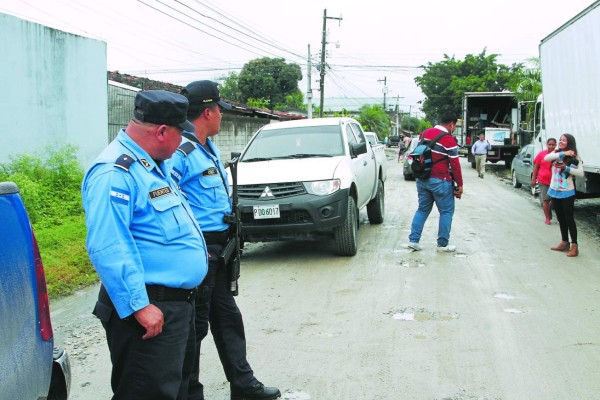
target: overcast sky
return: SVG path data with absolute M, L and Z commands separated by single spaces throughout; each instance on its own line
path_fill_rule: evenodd
M 462 60 L 466 54 L 479 54 L 485 47 L 488 54 L 499 54 L 499 62 L 509 65 L 537 56 L 539 41 L 590 5 L 593 0 L 506 0 L 500 1 L 478 0 L 311 0 L 298 1 L 278 0 L 231 0 L 227 1 L 173 0 L 0 0 L 0 11 L 56 28 L 107 42 L 108 69 L 183 85 L 197 79 L 216 79 L 233 71 L 239 72 L 246 62 L 261 57 L 282 57 L 301 66 L 304 78 L 299 87 L 306 93 L 308 46 L 310 44 L 313 63 L 320 60 L 324 8 L 329 16 L 343 20 L 327 19 L 328 40 L 326 61 L 330 67 L 325 78 L 325 98 L 334 97 L 383 99 L 384 79 L 387 85 L 387 105 L 399 103 L 402 111 L 415 110 L 423 96 L 413 79 L 423 73 L 419 65 L 442 60 L 444 53 Z M 313 102 L 319 103 L 319 73 L 313 64 L 312 74 Z

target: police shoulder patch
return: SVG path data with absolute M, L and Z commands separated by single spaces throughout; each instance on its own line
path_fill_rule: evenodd
M 110 197 L 111 201 L 122 204 L 128 204 L 130 199 L 130 194 L 127 190 L 115 187 L 111 187 L 110 192 Z
M 134 158 L 127 154 L 123 154 L 115 161 L 114 166 L 124 170 L 124 171 L 128 171 L 131 165 L 135 160 Z
M 193 151 L 197 148 L 196 147 L 192 142 L 185 142 L 178 147 L 178 150 L 184 154 L 186 156 L 187 156 Z

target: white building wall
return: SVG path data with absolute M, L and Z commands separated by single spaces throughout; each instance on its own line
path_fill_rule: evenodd
M 106 43 L 64 32 L 0 13 L 0 79 L 2 91 L 0 98 L 0 162 L 7 162 L 10 155 L 23 153 L 32 154 L 40 153 L 49 145 L 73 144 L 78 147 L 78 157 L 83 168 L 87 167 L 107 144 L 107 80 Z

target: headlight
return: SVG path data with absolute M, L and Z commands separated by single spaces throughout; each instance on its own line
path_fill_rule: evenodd
M 340 189 L 340 179 L 332 179 L 334 180 L 314 181 L 308 182 L 304 182 L 307 192 L 310 194 L 321 196 L 328 195 L 334 193 Z

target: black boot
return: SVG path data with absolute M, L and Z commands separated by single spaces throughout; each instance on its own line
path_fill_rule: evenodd
M 274 387 L 265 387 L 262 383 L 258 382 L 257 383 L 242 389 L 231 388 L 231 400 L 271 400 L 279 398 L 281 394 L 278 388 Z

